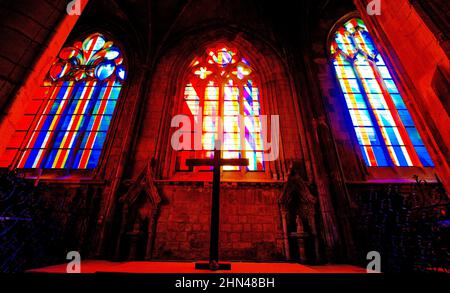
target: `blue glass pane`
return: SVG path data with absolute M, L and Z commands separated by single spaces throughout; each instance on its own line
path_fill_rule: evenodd
M 126 77 L 126 72 L 123 66 L 122 65 L 118 65 L 120 66 L 117 66 L 116 70 L 116 74 L 117 76 L 120 80 L 124 80 Z
M 87 150 L 81 150 L 77 152 L 74 162 L 74 167 L 77 168 L 78 168 L 83 152 L 88 152 L 90 153 L 86 169 L 93 169 L 97 166 L 98 162 L 101 152 L 100 150 L 91 150 L 93 151 Z
M 75 87 L 73 95 L 72 93 L 73 99 L 86 99 L 91 97 L 87 95 L 87 90 L 90 89 L 86 86 L 86 82 L 79 82 Z
M 38 133 L 37 136 L 35 143 L 33 147 L 38 147 L 38 148 L 42 147 L 42 145 L 44 142 L 48 133 L 47 131 L 42 131 Z
M 348 108 L 353 109 L 363 109 L 367 108 L 366 102 L 361 94 L 344 94 L 344 96 L 346 100 Z
M 353 70 L 352 66 L 335 66 L 336 73 L 339 78 L 349 78 L 353 79 L 356 78 L 356 77 Z
M 425 147 L 423 146 L 415 146 L 415 149 L 420 160 L 424 167 L 433 167 L 434 165 Z
M 378 80 L 372 79 L 365 79 L 364 82 L 366 90 L 367 88 L 367 93 L 382 93 L 381 89 L 377 81 Z
M 398 93 L 398 90 L 393 80 L 391 79 L 385 79 L 384 81 L 386 86 L 389 93 Z
M 44 168 L 53 168 L 53 164 L 56 158 L 57 152 L 58 154 L 59 149 L 52 149 L 49 153 L 49 155 L 45 164 Z M 59 159 L 63 157 L 60 157 L 63 156 L 66 158 L 67 158 L 64 164 L 65 165 L 61 167 L 63 168 L 67 168 L 69 163 L 70 163 L 70 156 L 73 151 L 74 150 L 70 150 L 68 154 L 64 154 L 60 155 Z
M 408 166 L 408 162 L 406 160 L 405 156 L 403 152 L 402 147 L 398 146 L 394 146 L 389 148 L 393 149 L 397 159 L 399 163 L 399 166 Z
M 97 165 L 98 161 L 100 157 L 101 151 L 99 150 L 92 150 L 88 161 L 87 168 L 88 169 L 94 169 Z
M 68 109 L 66 113 L 69 115 L 74 114 L 76 108 L 78 104 L 78 101 L 80 100 L 72 100 L 74 101 L 70 102 Z
M 60 129 L 64 130 L 67 129 L 68 129 L 68 127 L 73 118 L 73 116 L 64 116 L 62 119 L 62 124 L 60 124 Z
M 64 82 L 62 86 L 60 88 L 58 92 L 56 100 L 57 99 L 66 99 L 68 98 L 66 94 L 67 89 L 68 91 L 69 86 L 69 82 Z
M 40 149 L 32 149 L 30 152 L 30 154 L 25 164 L 24 163 L 24 168 L 33 168 L 33 165 L 36 157 L 39 155 Z
M 53 115 L 48 115 L 45 117 L 44 115 L 44 118 L 45 120 L 41 129 L 44 130 L 49 130 L 53 120 L 56 117 Z
M 54 148 L 67 147 L 68 147 L 70 143 L 71 143 L 70 147 L 74 147 L 74 141 L 75 143 L 79 135 L 79 133 L 77 132 L 71 132 L 61 131 L 56 134 L 56 138 L 53 146 Z M 63 141 L 63 140 L 66 137 L 65 143 L 64 141 L 65 146 L 61 146 L 61 144 Z M 69 140 L 70 138 L 70 142 Z
M 381 166 L 379 167 L 385 166 L 389 166 L 388 162 L 386 159 L 386 155 L 383 148 L 379 146 L 373 146 L 373 152 L 374 152 L 377 163 L 377 166 Z
M 371 67 L 369 66 L 357 66 L 357 71 L 358 73 L 361 78 L 374 79 L 375 77 L 374 73 Z
M 73 100 L 72 102 L 71 100 L 67 113 L 65 114 L 69 115 L 76 114 L 81 114 L 86 113 L 86 110 L 90 108 L 93 102 L 93 100 L 85 101 L 87 100 Z
M 340 79 L 341 87 L 344 93 L 360 93 L 360 90 L 357 81 L 354 79 Z
M 44 167 L 47 168 L 52 168 L 52 166 L 56 156 L 58 150 L 56 149 L 52 149 L 54 150 L 51 150 L 49 154 L 46 162 Z
M 373 127 L 355 127 L 355 130 L 359 144 L 362 145 L 380 145 L 380 142 L 378 136 Z
M 384 129 L 386 132 L 389 138 L 390 145 L 400 145 L 400 143 L 397 138 L 397 136 L 395 132 L 396 129 L 397 131 L 397 128 L 391 127 L 385 127 Z M 386 143 L 388 143 L 387 141 Z
M 371 49 L 371 53 L 374 53 L 374 55 L 377 55 L 376 49 L 375 48 L 374 43 L 369 33 L 365 30 L 361 30 L 361 35 L 365 45 L 369 47 Z
M 86 145 L 89 137 L 90 132 L 86 132 L 83 137 L 82 142 L 80 148 L 84 149 L 85 147 L 86 149 Z
M 108 115 L 112 115 L 114 112 L 116 105 L 116 101 L 112 100 L 111 100 L 109 101 L 108 101 L 104 114 Z
M 121 88 L 121 85 L 118 83 L 114 83 L 114 85 L 111 89 L 111 91 L 109 99 L 112 99 L 117 100 L 119 96 Z
M 423 146 L 423 142 L 416 128 L 414 127 L 406 127 L 406 129 L 413 145 L 416 146 Z
M 57 111 L 62 101 L 63 100 L 54 100 L 51 108 L 48 114 L 56 114 Z
M 389 71 L 386 66 L 378 66 L 378 70 L 380 74 L 383 79 L 391 79 L 391 75 L 390 75 Z
M 111 60 L 112 60 L 120 56 L 120 49 L 115 46 L 111 46 L 113 47 L 108 48 L 108 50 L 105 56 L 106 59 Z
M 98 65 L 95 70 L 95 75 L 99 80 L 103 80 L 111 76 L 113 73 L 115 69 L 115 63 L 112 61 L 105 61 Z
M 103 146 L 106 136 L 106 132 L 86 132 L 82 140 L 81 147 L 83 150 L 84 148 L 91 149 L 101 149 Z M 88 145 L 86 145 L 90 136 L 94 136 L 90 140 L 94 139 L 94 142 L 92 146 Z
M 70 116 L 65 116 L 63 119 L 62 124 L 60 124 L 61 130 L 67 130 L 69 127 L 72 120 L 75 122 L 75 119 L 78 117 L 82 117 L 80 122 L 78 119 L 78 124 L 79 122 L 81 126 L 83 124 L 85 119 L 86 119 L 86 116 L 78 115 L 72 115 Z
M 360 146 L 361 152 L 364 160 L 367 166 L 371 165 L 370 164 L 369 160 L 365 151 L 365 150 L 364 146 Z
M 394 121 L 390 111 L 388 110 L 378 110 L 376 111 L 378 118 L 380 121 L 381 127 L 386 126 L 395 126 L 395 121 Z
M 391 94 L 391 96 L 396 108 L 400 110 L 401 109 L 406 109 L 406 107 L 400 94 Z
M 106 132 L 97 132 L 96 138 L 93 147 L 93 149 L 97 149 L 101 150 L 103 147 L 106 137 Z
M 371 119 L 368 111 L 366 110 L 349 110 L 352 121 L 354 126 L 373 126 L 372 119 Z
M 112 117 L 108 115 L 99 116 L 95 115 L 96 116 L 91 116 L 88 125 L 87 130 L 90 131 L 92 130 L 107 131 L 111 121 Z M 100 119 L 100 124 L 98 128 L 99 129 L 93 129 L 94 123 L 97 118 Z
M 117 101 L 115 100 L 108 100 L 103 111 L 104 112 L 99 114 L 103 114 L 112 115 L 114 111 L 116 104 Z M 93 114 L 95 115 L 99 113 L 100 107 L 104 101 L 105 100 L 98 100 L 95 105 L 94 107 Z
M 388 109 L 388 106 L 382 94 L 368 94 L 368 97 L 373 109 Z
M 82 151 L 78 151 L 75 156 L 73 167 L 73 168 L 77 169 L 75 168 L 78 168 L 80 162 Z
M 407 110 L 399 110 L 398 113 L 404 126 L 406 127 L 410 126 L 414 126 L 414 122 L 413 122 L 412 118 Z
M 58 148 L 60 145 L 66 133 L 65 131 L 61 131 L 63 132 L 58 132 L 56 136 L 55 143 L 56 147 Z

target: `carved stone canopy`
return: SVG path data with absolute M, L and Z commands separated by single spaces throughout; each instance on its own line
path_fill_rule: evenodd
M 293 202 L 297 202 L 301 206 L 308 205 L 314 205 L 317 201 L 316 191 L 315 184 L 309 182 L 305 180 L 301 174 L 301 170 L 302 166 L 300 161 L 293 161 L 290 165 L 290 169 L 289 174 L 282 193 L 279 200 L 280 204 L 287 207 L 291 206 Z

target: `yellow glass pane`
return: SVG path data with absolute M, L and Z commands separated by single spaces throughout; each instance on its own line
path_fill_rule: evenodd
M 193 84 L 189 84 L 185 87 L 184 98 L 187 100 L 199 100 L 199 98 L 195 90 L 192 85 Z
M 204 116 L 203 119 L 203 131 L 208 132 L 216 132 L 218 129 L 218 124 L 219 120 L 217 116 Z
M 199 111 L 199 101 L 197 100 L 187 100 L 186 103 L 190 112 L 190 114 L 194 115 L 194 116 L 198 115 Z
M 203 114 L 206 115 L 211 116 L 215 116 L 219 115 L 218 101 L 205 101 L 204 103 L 204 107 Z
M 218 100 L 219 91 L 218 87 L 214 86 L 207 86 L 205 90 L 205 100 Z
M 224 150 L 237 150 L 237 151 L 241 150 L 240 142 L 240 138 L 239 133 L 225 133 L 224 136 Z
M 239 103 L 236 101 L 225 101 L 224 104 L 224 115 L 228 116 L 229 115 L 239 115 Z
M 223 122 L 224 120 L 224 132 L 239 132 L 239 121 L 238 116 L 225 116 Z
M 246 117 L 244 118 L 246 131 L 251 132 L 259 132 L 261 131 L 261 127 L 260 118 L 257 116 L 249 116 L 251 117 Z
M 239 89 L 236 87 L 231 86 L 227 85 L 224 88 L 224 100 L 228 100 L 237 101 L 239 97 Z
M 246 135 L 245 148 L 247 150 L 253 150 L 253 151 L 257 150 L 261 150 L 263 149 L 262 145 L 262 141 L 259 136 L 256 136 L 257 133 L 250 133 Z
M 202 146 L 203 150 L 214 150 L 215 134 L 216 133 L 204 133 L 202 137 Z

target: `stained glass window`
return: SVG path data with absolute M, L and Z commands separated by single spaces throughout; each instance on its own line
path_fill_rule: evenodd
M 363 21 L 358 18 L 353 18 L 337 28 L 332 36 L 330 49 L 334 68 L 342 90 L 364 160 L 368 166 L 433 166 L 431 159 L 409 113 L 388 67 L 380 53 L 377 49 Z
M 89 36 L 82 42 L 75 42 L 72 46 L 63 48 L 49 71 L 47 80 L 44 81 L 40 92 L 35 94 L 32 103 L 33 122 L 27 136 L 27 141 L 24 145 L 17 164 L 17 168 L 68 169 L 92 169 L 97 166 L 107 133 L 126 74 L 122 54 L 119 48 L 98 32 Z
M 217 45 L 216 47 L 208 49 L 203 56 L 195 58 L 191 64 L 189 77 L 184 89 L 183 113 L 191 117 L 192 125 L 201 117 L 202 123 L 201 150 L 191 151 L 186 150 L 178 151 L 177 156 L 177 171 L 191 171 L 185 163 L 186 158 L 213 158 L 215 140 L 219 139 L 222 133 L 222 158 L 249 158 L 249 166 L 245 167 L 247 171 L 263 171 L 265 167 L 263 160 L 263 147 L 260 117 L 261 113 L 260 106 L 260 92 L 250 63 L 235 50 L 224 45 Z M 241 170 L 241 167 L 223 166 L 224 171 Z M 210 167 L 194 167 L 199 170 L 210 170 Z M 192 143 L 194 146 L 194 131 L 192 131 Z

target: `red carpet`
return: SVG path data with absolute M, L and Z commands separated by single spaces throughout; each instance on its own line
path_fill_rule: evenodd
M 81 262 L 81 273 L 107 272 L 118 273 L 208 273 L 211 271 L 197 270 L 194 269 L 194 262 L 155 262 L 151 261 L 133 262 L 116 262 L 97 260 L 87 260 Z M 366 269 L 350 265 L 336 265 L 308 266 L 292 263 L 262 263 L 240 262 L 232 262 L 232 271 L 216 271 L 211 273 L 366 273 Z M 61 264 L 47 267 L 29 270 L 28 272 L 51 273 L 66 273 L 66 264 Z

